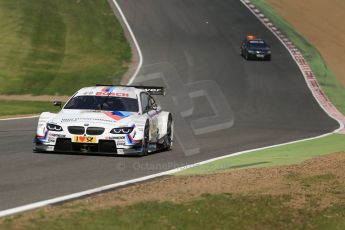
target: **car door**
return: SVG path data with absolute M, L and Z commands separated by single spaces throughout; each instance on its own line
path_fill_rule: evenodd
M 148 118 L 150 123 L 150 141 L 155 142 L 157 141 L 158 137 L 158 115 L 157 106 L 155 101 L 148 93 L 144 92 L 140 94 L 141 104 L 142 114 Z

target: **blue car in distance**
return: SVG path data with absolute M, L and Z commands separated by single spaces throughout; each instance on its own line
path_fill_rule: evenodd
M 252 35 L 248 35 L 244 40 L 241 45 L 241 56 L 242 56 L 247 60 L 266 60 L 270 61 L 271 59 L 271 48 L 263 39 L 257 38 L 256 37 Z

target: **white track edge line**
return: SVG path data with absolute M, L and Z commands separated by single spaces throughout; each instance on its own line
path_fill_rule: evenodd
M 291 144 L 299 143 L 305 141 L 317 139 L 331 135 L 333 133 L 328 133 L 315 137 L 303 139 L 275 145 L 253 149 L 230 154 L 210 159 L 196 163 L 184 166 L 163 172 L 158 173 L 134 179 L 116 183 L 107 185 L 100 187 L 71 194 L 50 199 L 29 204 L 5 210 L 0 211 L 0 217 L 4 217 L 18 213 L 27 211 L 54 204 L 59 203 L 70 200 L 79 198 L 97 193 L 115 189 L 119 187 L 125 186 L 136 183 L 146 181 L 150 179 L 173 174 L 183 171 L 190 168 L 207 164 L 215 161 L 233 157 L 252 152 L 269 149 L 276 147 L 279 147 Z
M 116 0 L 112 0 L 121 16 L 121 17 L 127 28 L 128 32 L 129 32 L 137 50 L 139 57 L 139 63 L 137 67 L 135 72 L 130 79 L 129 78 L 128 84 L 131 85 L 137 76 L 142 66 L 143 62 L 143 56 L 140 47 L 134 34 L 126 18 L 117 1 Z
M 337 132 L 340 128 L 335 131 L 318 136 L 314 137 L 297 140 L 280 144 L 263 147 L 239 152 L 226 155 L 210 159 L 189 165 L 177 168 L 167 171 L 138 178 L 121 182 L 116 183 L 92 189 L 55 198 L 37 202 L 13 208 L 0 211 L 0 217 L 4 217 L 18 213 L 27 211 L 54 204 L 78 198 L 100 192 L 117 188 L 123 186 L 129 185 L 135 183 L 141 182 L 158 177 L 166 175 L 170 175 L 187 169 L 213 162 L 219 160 L 257 151 L 279 147 L 291 144 L 298 143 L 311 140 L 319 139 L 330 135 Z M 139 66 L 129 82 L 132 83 L 140 70 L 142 63 L 142 55 L 140 49 L 133 33 L 123 13 L 116 0 L 113 1 L 126 25 L 138 49 L 140 59 Z M 253 13 L 242 0 L 240 1 Z M 336 120 L 342 125 L 336 118 Z M 325 112 L 329 115 L 327 111 Z
M 32 116 L 17 117 L 7 118 L 1 118 L 0 121 L 5 121 L 14 120 L 29 119 L 36 118 L 40 116 L 38 115 L 34 115 Z

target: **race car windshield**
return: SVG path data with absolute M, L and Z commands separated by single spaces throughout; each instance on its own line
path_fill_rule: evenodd
M 138 100 L 133 98 L 118 97 L 96 96 L 77 96 L 75 97 L 74 97 L 65 105 L 64 109 L 68 109 L 91 110 L 96 110 L 115 111 L 139 112 Z
M 268 47 L 266 43 L 262 41 L 250 41 L 249 43 L 249 47 L 252 48 L 266 48 Z

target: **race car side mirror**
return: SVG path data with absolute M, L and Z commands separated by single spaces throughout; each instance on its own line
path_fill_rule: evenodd
M 53 105 L 55 106 L 59 106 L 61 109 L 62 105 L 62 102 L 60 101 L 53 101 Z

